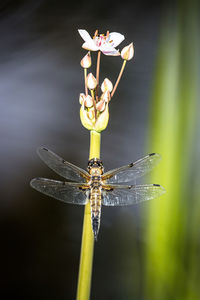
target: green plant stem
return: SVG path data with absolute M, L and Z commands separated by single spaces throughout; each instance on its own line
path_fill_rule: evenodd
M 90 206 L 90 202 L 88 202 L 85 207 L 83 227 L 82 237 L 82 241 L 80 259 L 79 274 L 77 290 L 77 295 L 76 300 L 89 300 L 90 296 L 91 283 L 92 273 L 93 258 L 94 242 L 94 236 L 92 231 L 91 220 Z M 101 134 L 95 131 L 90 131 L 90 148 L 89 159 L 96 158 L 100 158 L 100 144 Z
M 96 158 L 100 158 L 100 147 L 101 135 L 100 133 L 93 130 L 91 131 L 90 132 L 90 152 L 89 159 Z
M 124 60 L 119 74 L 116 82 L 112 92 L 111 94 L 111 98 L 112 98 L 115 92 L 121 78 L 126 64 L 127 60 Z

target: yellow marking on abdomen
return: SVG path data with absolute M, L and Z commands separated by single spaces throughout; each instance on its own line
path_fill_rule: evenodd
M 91 189 L 90 196 L 91 214 L 92 227 L 95 239 L 97 239 L 97 237 L 100 225 L 101 209 L 101 189 L 99 188 L 94 188 L 96 189 Z

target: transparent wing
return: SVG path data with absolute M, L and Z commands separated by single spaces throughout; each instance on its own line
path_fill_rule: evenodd
M 103 197 L 102 204 L 106 206 L 123 206 L 130 205 L 153 199 L 158 197 L 165 193 L 165 189 L 161 186 L 156 184 L 150 184 L 146 185 L 109 185 L 110 190 L 104 190 L 103 193 Z
M 85 185 L 84 184 L 69 182 L 64 182 L 43 178 L 33 178 L 30 183 L 31 187 L 44 194 L 52 197 L 56 199 L 67 203 L 78 204 L 83 205 L 87 203 L 88 199 L 88 193 L 87 189 L 85 190 L 81 190 L 81 187 Z
M 140 159 L 134 163 L 109 171 L 103 174 L 102 178 L 104 181 L 105 179 L 107 184 L 129 182 L 146 174 L 151 171 L 152 168 L 161 160 L 161 156 L 156 153 L 152 153 L 148 155 L 141 159 Z
M 41 148 L 38 148 L 37 152 L 39 156 L 48 166 L 50 168 L 56 172 L 56 173 L 65 178 L 76 182 L 82 182 L 84 177 L 84 179 L 88 179 L 89 178 L 89 174 L 84 170 L 66 161 L 51 151 L 43 147 L 39 147 Z

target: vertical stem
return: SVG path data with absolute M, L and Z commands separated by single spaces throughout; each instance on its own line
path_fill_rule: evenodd
M 115 92 L 121 78 L 126 64 L 127 60 L 124 60 L 119 74 L 116 82 L 112 92 L 111 94 L 111 98 L 112 98 Z
M 98 93 L 99 83 L 99 79 L 100 65 L 101 51 L 98 51 L 97 61 L 96 72 L 97 87 L 96 88 L 96 97 L 98 103 Z
M 89 159 L 96 158 L 100 158 L 100 144 L 101 134 L 98 132 L 94 131 L 90 131 L 90 152 Z
M 98 51 L 97 60 L 96 72 L 96 76 L 97 84 L 99 84 L 99 77 L 100 67 L 100 63 L 101 51 Z
M 87 81 L 86 83 L 87 77 L 87 68 L 84 68 L 84 74 L 85 88 L 85 93 L 86 97 L 88 94 Z
M 93 258 L 94 242 L 94 238 L 92 230 L 91 221 L 90 206 L 90 202 L 88 202 L 85 207 L 84 220 L 83 224 L 82 241 L 80 259 L 79 274 L 76 300 L 89 300 L 90 296 L 91 283 L 92 273 Z M 100 158 L 100 140 L 101 134 L 95 131 L 90 131 L 90 148 L 89 159 L 96 157 L 96 158 Z
M 97 118 L 97 114 L 96 107 L 95 97 L 94 90 L 90 90 L 93 102 L 94 109 L 95 115 L 95 120 Z

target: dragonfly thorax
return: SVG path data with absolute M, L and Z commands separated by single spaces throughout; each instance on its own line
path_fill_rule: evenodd
M 101 186 L 101 182 L 97 181 L 93 181 L 90 186 L 91 186 L 92 189 L 96 190 L 99 189 L 97 190 L 101 189 L 102 185 Z
M 101 180 L 101 176 L 91 176 L 91 181 L 100 181 Z

